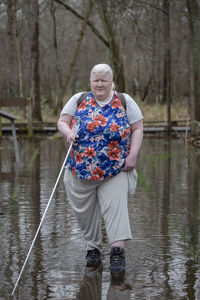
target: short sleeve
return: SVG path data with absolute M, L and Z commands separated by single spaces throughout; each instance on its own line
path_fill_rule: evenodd
M 64 106 L 60 114 L 60 115 L 67 114 L 73 116 L 75 116 L 77 109 L 77 104 L 78 100 L 82 94 L 83 93 L 85 92 L 80 92 L 72 96 Z
M 141 111 L 139 107 L 136 102 L 135 102 L 133 98 L 132 98 L 127 94 L 124 93 L 127 108 L 126 109 L 127 117 L 129 124 L 132 124 L 143 119 L 143 116 Z

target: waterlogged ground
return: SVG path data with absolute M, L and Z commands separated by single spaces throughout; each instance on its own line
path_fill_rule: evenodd
M 85 267 L 85 254 L 84 243 L 78 226 L 67 201 L 62 180 L 59 183 L 39 234 L 15 292 L 15 299 L 23 300 L 58 299 L 99 300 L 103 299 L 114 300 L 142 299 L 163 300 L 200 300 L 200 155 L 196 149 L 187 150 L 182 140 L 152 139 L 144 139 L 138 163 L 139 182 L 135 196 L 129 199 L 129 205 L 131 224 L 134 238 L 127 243 L 126 254 L 127 267 L 124 278 L 111 278 L 109 270 L 109 249 L 104 229 L 103 232 L 104 242 L 103 265 L 96 270 L 92 270 Z M 0 299 L 14 299 L 11 294 L 52 191 L 65 156 L 65 145 L 62 139 L 57 139 L 40 137 L 31 142 L 27 140 L 21 140 L 19 145 L 21 162 L 16 164 L 14 158 L 12 138 L 3 138 L 0 145 L 0 271 Z

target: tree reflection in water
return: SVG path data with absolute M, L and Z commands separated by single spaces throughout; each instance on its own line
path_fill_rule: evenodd
M 131 223 L 134 238 L 127 243 L 126 256 L 126 276 L 114 280 L 109 271 L 109 245 L 105 243 L 103 258 L 103 265 L 96 270 L 88 270 L 85 266 L 85 251 L 82 236 L 65 195 L 64 186 L 61 179 L 34 247 L 15 294 L 16 299 L 111 299 L 152 299 L 178 300 L 183 299 L 199 299 L 200 291 L 200 192 L 200 155 L 198 150 L 190 149 L 186 152 L 180 140 L 174 139 L 151 139 L 145 138 L 142 147 L 137 167 L 139 175 L 139 181 L 135 196 L 129 198 L 129 207 Z M 45 139 L 41 137 L 32 141 L 20 140 L 20 164 L 16 164 L 12 146 L 12 141 L 6 138 L 2 140 L 0 151 L 0 230 L 1 246 L 0 250 L 1 258 L 0 299 L 9 297 L 20 271 L 45 208 L 61 166 L 66 149 L 62 139 Z M 106 240 L 103 228 L 103 239 Z

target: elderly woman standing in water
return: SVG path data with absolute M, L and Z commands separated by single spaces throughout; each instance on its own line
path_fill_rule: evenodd
M 128 213 L 128 192 L 129 186 L 128 173 L 133 172 L 136 165 L 139 150 L 142 142 L 143 132 L 142 114 L 138 106 L 135 102 L 128 94 L 124 94 L 124 104 L 117 92 L 113 90 L 113 72 L 109 65 L 105 64 L 98 64 L 92 68 L 90 76 L 91 90 L 79 104 L 79 100 L 82 93 L 75 94 L 66 104 L 62 110 L 58 123 L 58 129 L 66 138 L 68 143 L 74 142 L 70 157 L 66 163 L 66 168 L 64 178 L 64 182 L 68 199 L 82 231 L 86 242 L 86 248 L 87 252 L 86 259 L 88 266 L 97 266 L 101 261 L 102 244 L 101 223 L 101 216 L 103 217 L 107 235 L 111 247 L 110 258 L 110 272 L 120 272 L 125 270 L 125 241 L 132 238 Z M 78 122 L 80 125 L 77 136 L 74 139 L 74 131 Z

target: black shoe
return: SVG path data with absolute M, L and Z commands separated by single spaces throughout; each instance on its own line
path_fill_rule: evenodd
M 123 247 L 113 247 L 111 248 L 110 261 L 110 271 L 113 273 L 119 273 L 125 270 L 125 255 Z
M 99 250 L 95 248 L 96 249 L 90 250 L 89 251 L 88 249 L 86 258 L 87 264 L 88 268 L 89 266 L 93 267 L 94 265 L 94 267 L 98 266 L 101 262 L 101 254 Z

